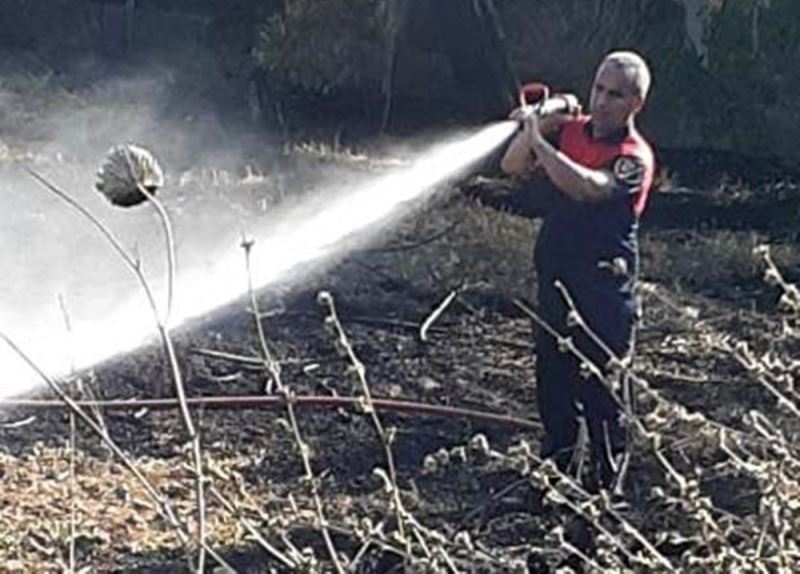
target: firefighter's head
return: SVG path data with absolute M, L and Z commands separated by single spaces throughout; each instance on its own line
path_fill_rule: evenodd
M 625 127 L 642 108 L 646 100 L 651 81 L 651 76 L 648 66 L 640 55 L 629 51 L 621 51 L 608 54 L 598 67 L 591 90 L 590 107 L 595 131 L 602 135 Z

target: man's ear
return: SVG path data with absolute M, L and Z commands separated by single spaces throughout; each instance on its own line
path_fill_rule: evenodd
M 643 107 L 645 102 L 643 98 L 639 96 L 635 96 L 634 102 L 633 113 L 637 114 L 640 112 Z

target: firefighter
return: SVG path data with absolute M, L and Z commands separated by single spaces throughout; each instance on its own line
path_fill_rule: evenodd
M 654 153 L 636 129 L 635 121 L 646 100 L 651 80 L 649 69 L 642 57 L 632 51 L 610 52 L 599 65 L 592 86 L 588 116 L 578 112 L 543 118 L 523 107 L 513 113 L 523 126 L 506 150 L 501 162 L 501 170 L 524 181 L 515 203 L 546 205 L 535 249 L 538 310 L 545 321 L 562 335 L 570 337 L 577 349 L 605 373 L 610 356 L 572 317 L 568 320 L 569 306 L 555 284 L 562 284 L 586 324 L 620 360 L 629 357 L 632 350 L 637 306 L 633 291 L 638 269 L 637 226 L 648 199 L 654 176 Z M 553 458 L 561 470 L 570 470 L 575 458 L 581 415 L 588 430 L 590 462 L 587 485 L 620 493 L 627 463 L 627 437 L 623 404 L 627 389 L 611 389 L 605 377 L 588 376 L 576 354 L 559 349 L 556 339 L 541 328 L 535 329 L 537 394 L 538 407 L 545 431 L 541 455 Z M 524 185 L 537 179 L 537 172 L 543 175 L 544 186 Z

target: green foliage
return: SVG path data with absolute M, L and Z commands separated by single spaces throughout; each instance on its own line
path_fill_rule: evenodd
M 196 92 L 227 90 L 238 95 L 255 74 L 271 99 L 291 89 L 342 96 L 373 104 L 386 79 L 394 47 L 393 105 L 421 117 L 440 108 L 448 118 L 472 108 L 472 119 L 492 117 L 503 54 L 488 49 L 490 29 L 480 16 L 481 0 L 137 0 L 132 44 L 138 53 L 175 67 L 195 79 Z M 789 161 L 800 158 L 796 143 L 800 136 L 800 19 L 800 0 L 787 0 L 683 0 L 493 0 L 500 12 L 513 67 L 522 80 L 548 81 L 555 89 L 574 91 L 586 101 L 593 71 L 602 55 L 612 49 L 633 48 L 643 53 L 654 70 L 654 89 L 641 121 L 646 133 L 664 147 L 724 149 L 746 155 L 777 156 Z M 0 4 L 0 47 L 26 50 L 50 67 L 60 70 L 60 60 L 90 52 L 109 58 L 126 57 L 127 43 L 122 3 L 84 0 L 3 0 Z M 705 27 L 704 37 L 698 39 L 695 26 Z M 693 37 L 687 36 L 688 21 L 692 23 Z
M 727 0 L 707 3 L 703 13 L 705 54 L 698 53 L 687 36 L 687 10 L 697 10 L 696 3 L 671 0 L 646 0 L 634 3 L 624 0 L 581 2 L 574 0 L 543 0 L 533 8 L 526 0 L 510 0 L 502 5 L 514 61 L 523 79 L 542 79 L 558 88 L 574 90 L 586 98 L 592 72 L 599 58 L 610 49 L 633 48 L 644 54 L 654 71 L 654 89 L 642 120 L 647 132 L 663 145 L 686 148 L 699 147 L 734 151 L 746 155 L 778 156 L 788 160 L 798 158 L 796 142 L 800 135 L 800 73 L 795 63 L 800 59 L 800 3 L 796 0 Z
M 578 0 L 543 0 L 534 10 L 526 0 L 510 0 L 505 6 L 504 19 L 514 62 L 523 80 L 543 80 L 558 90 L 575 91 L 586 104 L 594 70 L 604 54 L 614 49 L 635 49 L 643 54 L 653 70 L 654 84 L 642 121 L 645 131 L 661 143 L 702 145 L 705 139 L 702 126 L 698 124 L 698 117 L 713 117 L 705 107 L 709 88 L 698 58 L 688 44 L 685 32 L 685 15 L 679 2 L 672 0 L 647 0 L 635 3 L 624 0 L 582 2 Z
M 800 134 L 800 76 L 796 64 L 800 56 L 800 3 L 795 0 L 728 0 L 722 10 L 712 16 L 707 29 L 707 40 L 709 73 L 719 85 L 722 97 L 717 99 L 718 114 L 725 119 L 730 147 L 750 153 L 774 155 L 790 158 L 798 158 L 796 142 Z
M 0 47 L 29 48 L 35 47 L 44 48 L 51 46 L 57 42 L 69 46 L 84 38 L 85 28 L 84 9 L 75 6 L 75 2 L 68 0 L 3 0 L 0 4 Z
M 261 27 L 254 54 L 259 65 L 270 72 L 271 77 L 287 83 L 316 91 L 325 92 L 335 88 L 353 88 L 373 91 L 379 88 L 384 68 L 384 33 L 381 15 L 385 4 L 380 0 L 285 0 L 284 11 L 267 19 Z

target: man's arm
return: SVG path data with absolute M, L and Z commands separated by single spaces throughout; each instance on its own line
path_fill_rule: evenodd
M 537 158 L 531 146 L 530 126 L 524 121 L 522 130 L 516 135 L 507 149 L 501 161 L 500 167 L 505 174 L 520 177 L 528 176 L 533 172 L 537 164 Z M 541 133 L 550 138 L 556 137 L 562 125 L 573 117 L 573 115 L 560 113 L 547 116 L 538 120 Z
M 575 201 L 588 202 L 599 202 L 611 198 L 617 186 L 617 182 L 612 173 L 604 170 L 591 169 L 581 165 L 570 158 L 565 154 L 556 149 L 543 137 L 530 134 L 531 139 L 527 142 L 529 150 L 533 150 L 541 165 L 554 185 L 566 195 Z M 532 131 L 539 132 L 535 126 Z
M 617 197 L 629 197 L 638 195 L 645 185 L 649 185 L 647 176 L 648 168 L 647 160 L 633 155 L 619 155 L 608 170 L 590 169 L 576 162 L 565 154 L 557 150 L 544 139 L 533 144 L 540 164 L 551 181 L 559 190 L 573 200 L 585 202 L 598 202 Z
M 507 149 L 501 160 L 500 167 L 503 173 L 514 176 L 523 177 L 530 174 L 533 170 L 535 165 L 535 161 L 530 144 L 530 137 L 523 131 L 518 132 Z

